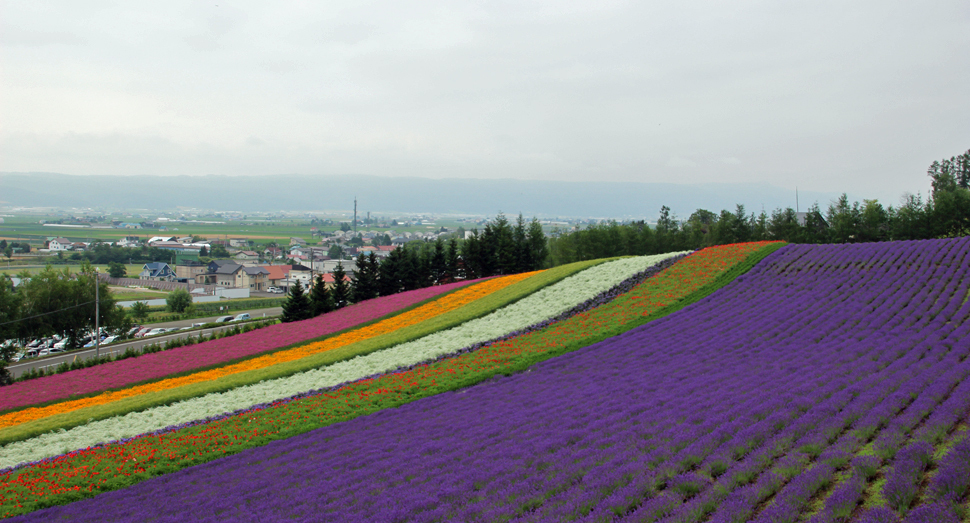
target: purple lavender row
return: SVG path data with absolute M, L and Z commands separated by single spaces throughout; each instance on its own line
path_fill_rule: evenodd
M 661 503 L 664 505 L 669 505 L 672 503 Z M 843 455 L 845 454 L 843 451 Z M 662 500 L 660 501 L 664 501 L 666 500 Z
M 924 472 L 932 461 L 933 446 L 924 441 L 918 441 L 908 445 L 899 451 L 887 480 L 883 487 L 882 493 L 889 506 L 895 510 L 902 513 L 907 512 L 918 494 L 918 485 Z
M 847 460 L 849 454 L 849 450 L 843 450 L 832 453 L 827 456 L 823 456 L 823 461 L 833 461 L 838 462 Z M 826 434 L 819 434 L 818 437 L 824 441 L 826 439 L 830 439 L 833 434 L 830 432 Z M 838 425 L 834 425 L 828 429 L 823 429 L 819 432 L 826 432 L 826 430 L 838 430 Z M 856 450 L 860 446 L 857 440 L 851 447 Z M 858 486 L 854 489 L 858 492 Z M 862 412 L 855 414 L 856 417 Z
M 868 409 L 870 405 L 857 404 L 854 411 L 849 411 L 842 420 L 828 424 L 829 426 L 820 428 L 815 435 L 806 439 L 815 439 L 819 445 L 827 443 L 837 432 L 843 429 L 845 425 L 857 419 L 864 411 Z M 845 440 L 853 442 L 845 448 L 834 449 L 822 455 L 822 461 L 834 467 L 838 467 L 847 462 L 850 455 L 861 447 L 861 441 L 854 435 L 850 435 Z M 802 442 L 802 450 L 809 450 L 818 451 L 813 444 Z M 761 497 L 751 501 L 751 505 L 756 501 L 760 502 L 763 498 L 764 492 Z M 727 518 L 730 519 L 742 519 L 741 515 Z
M 444 394 L 312 432 L 77 503 L 32 514 L 24 519 L 135 520 L 176 521 L 188 513 L 202 521 L 296 519 L 323 521 L 547 520 L 632 517 L 649 505 L 670 516 L 680 508 L 703 514 L 715 488 L 704 467 L 716 455 L 727 453 L 738 491 L 763 500 L 793 484 L 775 470 L 803 470 L 808 462 L 793 445 L 817 429 L 798 420 L 837 408 L 849 418 L 860 415 L 854 406 L 869 389 L 880 386 L 887 399 L 899 392 L 904 401 L 885 423 L 908 410 L 905 397 L 911 384 L 921 384 L 917 400 L 952 352 L 966 356 L 967 310 L 962 306 L 950 307 L 958 287 L 951 274 L 961 268 L 966 239 L 878 247 L 862 245 L 832 247 L 790 246 L 773 254 L 740 281 L 677 313 L 598 344 L 534 366 L 530 372 L 493 380 L 457 393 Z M 898 321 L 898 312 L 918 306 L 923 314 L 919 319 Z M 703 423 L 713 418 L 738 425 L 724 432 Z M 825 429 L 844 432 L 867 417 L 863 414 L 854 423 L 842 421 Z M 894 364 L 920 353 L 910 374 Z M 825 448 L 812 469 L 831 465 Z M 764 425 L 758 435 L 745 432 L 748 423 Z M 893 289 L 892 300 L 876 300 L 889 286 Z M 691 454 L 708 455 L 693 470 Z M 894 264 L 870 264 L 874 258 L 891 257 Z M 846 404 L 842 390 L 860 392 Z M 749 479 L 739 478 L 742 465 L 750 467 Z M 945 292 L 919 292 L 930 286 L 944 287 Z M 720 501 L 723 507 L 741 494 Z M 801 271 L 787 269 L 800 262 Z
M 812 449 L 800 448 L 776 464 L 762 486 L 754 491 L 740 491 L 725 503 L 715 516 L 714 521 L 746 521 L 755 507 L 777 491 L 783 483 L 800 471 L 811 460 L 811 455 L 801 451 Z M 892 401 L 892 397 L 888 394 L 905 375 L 897 375 L 878 383 L 862 384 L 865 391 L 852 404 L 842 411 L 840 417 L 850 419 L 856 417 L 859 411 L 870 409 L 879 402 Z M 861 440 L 853 433 L 849 433 L 841 441 L 841 445 L 828 448 L 819 457 L 819 461 L 833 468 L 838 468 L 850 453 L 861 447 Z M 789 442 L 786 450 L 796 446 L 791 444 L 792 436 L 787 434 L 779 438 L 780 442 Z M 843 426 L 843 419 L 833 422 L 833 426 Z M 811 434 L 801 441 L 813 439 Z M 789 504 L 796 500 L 789 499 Z M 825 432 L 824 427 L 820 432 Z
M 928 493 L 931 500 L 949 503 L 955 505 L 961 505 L 966 503 L 970 492 L 970 437 L 965 437 L 961 441 L 954 445 L 940 461 L 936 473 L 929 484 Z
M 847 521 L 860 500 L 869 482 L 875 475 L 881 466 L 882 459 L 874 456 L 861 456 L 854 459 L 850 477 L 829 496 L 822 511 L 811 519 L 811 523 L 839 523 Z M 967 387 L 968 383 L 964 382 L 953 398 L 940 406 L 935 413 L 947 413 L 956 410 L 970 398 Z M 847 439 L 850 443 L 842 455 L 847 455 L 858 450 L 860 441 L 857 434 L 849 434 Z M 904 481 L 898 479 L 893 489 L 898 489 Z M 839 456 L 841 451 L 837 450 L 831 453 Z M 826 457 L 824 453 L 821 460 L 826 461 Z M 952 401 L 960 397 L 963 401 Z M 836 464 L 829 460 L 829 464 Z
M 845 448 L 835 449 L 822 456 L 822 461 L 834 467 L 838 467 L 848 461 L 850 455 L 861 447 L 861 441 L 856 435 L 849 435 L 847 440 L 853 443 Z M 869 407 L 858 404 L 854 412 L 849 413 L 844 419 L 827 427 L 820 428 L 814 437 L 819 444 L 827 442 L 848 423 L 858 418 Z M 682 513 L 691 511 L 695 512 L 699 509 L 692 507 L 686 507 L 681 514 L 676 514 L 670 519 L 679 521 L 690 520 L 697 520 L 692 518 L 685 519 Z M 743 516 L 738 515 L 739 506 L 735 506 L 734 515 L 728 515 L 726 520 L 742 520 Z M 749 500 L 748 507 L 764 499 L 766 492 L 762 492 L 758 498 Z M 813 450 L 817 452 L 817 448 L 813 449 L 814 445 L 803 443 L 801 450 Z M 711 497 L 723 497 L 723 493 L 726 489 L 722 488 L 720 494 Z M 712 501 L 703 501 L 695 504 L 710 503 Z M 809 449 L 804 448 L 807 445 Z

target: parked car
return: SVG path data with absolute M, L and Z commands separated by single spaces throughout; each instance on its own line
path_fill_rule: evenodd
M 250 320 L 251 316 L 247 313 L 243 313 L 238 315 L 233 319 L 230 321 L 239 321 Z
M 163 328 L 154 328 L 145 334 L 146 338 L 148 336 L 152 336 L 166 332 L 167 332 L 167 329 Z
M 265 292 L 274 293 L 283 293 L 285 292 L 281 289 L 277 287 L 268 287 Z
M 149 327 L 144 327 L 135 333 L 134 336 L 135 338 L 139 338 L 143 337 L 149 332 L 153 329 Z
M 193 323 L 191 327 L 192 328 L 202 327 L 206 324 L 204 323 Z
M 119 337 L 115 336 L 111 336 L 107 337 L 103 337 L 100 343 L 102 345 L 112 342 L 110 341 L 114 341 Z M 82 346 L 85 348 L 90 348 L 95 346 L 96 344 L 94 339 L 91 340 Z
M 232 316 L 223 316 L 214 320 L 214 324 L 215 323 L 229 322 L 232 321 L 234 317 Z
M 66 347 L 69 340 L 68 339 L 64 339 L 60 341 L 59 341 L 53 345 L 54 350 L 55 349 L 63 349 Z

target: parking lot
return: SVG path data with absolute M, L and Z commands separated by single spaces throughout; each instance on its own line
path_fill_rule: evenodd
M 174 339 L 184 339 L 190 337 L 208 336 L 214 332 L 219 332 L 233 327 L 238 324 L 230 322 L 222 326 L 202 329 L 175 331 L 151 337 L 140 338 L 104 346 L 98 351 L 102 357 L 106 355 L 111 356 L 122 353 L 129 348 L 138 350 L 146 345 L 157 343 L 163 344 Z M 52 369 L 64 362 L 81 361 L 96 357 L 96 352 L 94 348 L 76 350 L 44 357 L 27 359 L 12 364 L 7 367 L 13 376 L 17 377 L 31 369 Z M 248 313 L 253 320 L 259 320 L 278 316 L 283 312 L 281 307 L 235 312 L 235 316 Z M 209 323 L 215 321 L 219 316 L 214 317 L 155 324 L 150 325 L 155 328 L 180 328 L 191 327 L 193 323 Z

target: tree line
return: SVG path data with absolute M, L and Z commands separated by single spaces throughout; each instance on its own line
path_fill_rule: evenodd
M 283 321 L 298 321 L 341 308 L 349 304 L 406 291 L 468 279 L 538 270 L 547 265 L 548 249 L 541 225 L 535 217 L 528 225 L 521 214 L 513 225 L 501 212 L 495 219 L 487 223 L 481 233 L 475 228 L 466 239 L 450 238 L 446 243 L 441 237 L 433 242 L 414 241 L 394 250 L 381 262 L 373 252 L 358 255 L 355 272 L 346 283 L 343 266 L 339 264 L 333 273 L 334 283 L 330 288 L 323 281 L 323 276 L 319 274 L 306 292 L 299 282 L 291 286 L 283 309 Z
M 970 235 L 970 150 L 961 155 L 933 163 L 927 173 L 933 189 L 925 202 L 920 195 L 906 195 L 899 206 L 883 207 L 876 199 L 850 203 L 845 193 L 823 210 L 816 202 L 804 213 L 797 213 L 793 208 L 777 209 L 770 213 L 750 214 L 743 205 L 737 205 L 734 211 L 722 210 L 719 214 L 699 208 L 685 220 L 678 220 L 665 205 L 654 228 L 641 221 L 622 223 L 612 222 L 598 224 L 579 231 L 556 230 L 548 241 L 552 266 L 583 260 L 622 255 L 641 255 L 703 248 L 709 246 L 751 241 L 782 240 L 794 243 L 842 243 L 924 239 Z
M 80 347 L 82 339 L 95 328 L 95 309 L 99 315 L 98 324 L 112 330 L 129 329 L 131 322 L 121 307 L 117 306 L 106 282 L 98 281 L 93 267 L 85 262 L 75 274 L 68 269 L 57 270 L 50 266 L 28 278 L 24 278 L 15 289 L 11 279 L 5 275 L 0 276 L 0 343 L 10 340 L 19 340 L 21 345 L 27 340 L 58 335 L 68 338 L 68 348 Z M 15 345 L 5 343 L 0 350 L 0 385 L 10 380 L 5 368 L 13 353 Z

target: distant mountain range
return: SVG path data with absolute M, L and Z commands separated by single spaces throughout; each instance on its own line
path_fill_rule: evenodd
M 685 218 L 700 207 L 717 213 L 724 208 L 733 211 L 739 202 L 750 212 L 795 206 L 795 191 L 761 183 L 713 184 L 690 185 L 667 183 L 604 182 L 567 182 L 497 179 L 434 179 L 409 177 L 281 175 L 250 176 L 82 176 L 51 173 L 0 173 L 0 206 L 165 210 L 182 207 L 223 211 L 352 211 L 354 196 L 358 199 L 358 213 L 421 213 L 495 215 L 500 211 L 513 216 L 521 213 L 528 217 L 585 217 L 655 220 L 662 205 L 667 205 L 679 218 Z M 823 209 L 838 195 L 834 193 L 799 192 L 801 211 L 817 201 Z

